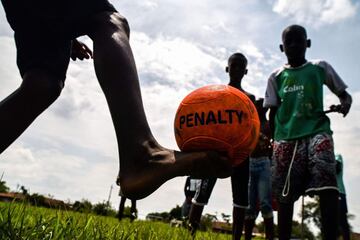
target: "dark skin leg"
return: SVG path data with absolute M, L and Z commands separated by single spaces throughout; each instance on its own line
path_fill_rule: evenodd
M 136 201 L 137 200 L 131 200 L 130 216 L 130 221 L 134 221 L 137 217 Z
M 60 78 L 40 69 L 35 69 L 30 71 L 23 76 L 23 81 L 19 88 L 6 98 L 0 102 L 0 130 L 1 134 L 0 143 L 0 153 L 2 153 L 11 143 L 17 139 L 34 120 L 38 116 L 55 101 L 60 94 L 63 87 L 63 79 Z
M 321 222 L 322 228 L 322 236 L 324 240 L 336 240 L 337 238 L 338 222 L 338 192 L 334 190 L 324 190 L 319 193 L 320 201 Z M 331 209 L 331 211 L 328 210 Z
M 235 240 L 239 240 L 241 239 L 243 227 L 245 215 L 245 209 L 243 208 L 233 207 L 233 238 L 231 239 Z
M 94 61 L 96 74 L 107 101 L 112 118 L 119 146 L 120 166 L 120 185 L 125 196 L 131 199 L 138 199 L 146 197 L 168 180 L 177 176 L 192 175 L 196 177 L 207 177 L 211 176 L 226 177 L 230 175 L 231 163 L 226 157 L 222 157 L 216 152 L 205 152 L 183 153 L 165 148 L 158 144 L 151 132 L 147 122 L 143 107 L 136 67 L 129 43 L 129 30 L 126 20 L 117 13 L 104 12 L 89 18 L 91 28 L 88 34 L 94 43 Z M 0 152 L 4 151 L 34 120 L 41 113 L 58 97 L 63 86 L 63 79 L 59 79 L 43 70 L 38 69 L 30 71 L 23 76 L 24 81 L 20 88 L 0 103 L 0 130 L 1 134 L 0 147 Z
M 274 226 L 273 219 L 272 217 L 270 218 L 266 218 L 264 219 L 265 231 L 265 238 L 269 240 L 273 240 L 274 236 Z
M 228 159 L 224 158 L 213 152 L 203 152 L 185 153 L 179 152 L 162 147 L 154 138 L 147 122 L 143 106 L 136 67 L 129 43 L 129 37 L 128 26 L 125 19 L 117 13 L 101 13 L 95 17 L 92 31 L 89 35 L 94 42 L 94 61 L 96 74 L 107 101 L 114 125 L 119 146 L 120 164 L 120 186 L 126 197 L 133 199 L 139 199 L 148 196 L 166 181 L 176 176 L 190 175 L 195 176 L 214 176 L 225 177 L 229 176 L 231 169 Z M 202 166 L 212 166 L 206 169 Z
M 245 240 L 251 240 L 252 238 L 252 234 L 253 228 L 255 225 L 255 219 L 246 219 L 244 223 L 245 236 Z
M 125 206 L 126 199 L 125 197 L 121 197 L 121 200 L 119 206 L 118 218 L 120 221 L 123 217 L 124 210 Z
M 203 206 L 192 204 L 189 215 L 189 221 L 191 229 L 191 234 L 194 235 L 196 231 L 199 227 L 202 214 L 204 207 L 205 206 Z
M 130 212 L 132 213 L 136 213 L 137 212 L 136 205 L 136 200 L 131 200 L 131 207 Z
M 278 228 L 279 240 L 289 240 L 291 237 L 292 226 L 293 208 L 293 204 L 288 204 L 278 202 Z

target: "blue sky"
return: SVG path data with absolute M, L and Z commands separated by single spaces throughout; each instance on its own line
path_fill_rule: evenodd
M 354 101 L 350 114 L 345 119 L 335 113 L 330 115 L 334 132 L 335 150 L 343 155 L 345 163 L 345 182 L 348 198 L 349 211 L 357 217 L 351 223 L 355 230 L 360 232 L 360 191 L 356 184 L 360 181 L 359 167 L 360 145 L 359 123 L 360 115 L 360 70 L 358 58 L 360 51 L 360 2 L 352 0 L 265 0 L 225 0 L 221 1 L 209 0 L 194 1 L 186 0 L 137 0 L 127 1 L 113 0 L 115 7 L 128 19 L 131 29 L 131 43 L 139 73 L 143 100 L 149 123 L 154 134 L 163 145 L 170 148 L 177 148 L 173 131 L 174 114 L 181 100 L 191 91 L 203 85 L 218 83 L 227 84 L 228 78 L 224 70 L 228 57 L 235 52 L 243 52 L 249 59 L 248 74 L 243 81 L 243 87 L 260 98 L 264 95 L 267 79 L 271 71 L 285 63 L 285 57 L 279 50 L 282 29 L 291 24 L 302 24 L 307 30 L 313 46 L 307 52 L 307 59 L 323 59 L 329 62 L 348 85 Z M 92 61 L 72 62 L 69 68 L 66 85 L 60 98 L 10 147 L 0 157 L 0 173 L 4 172 L 4 178 L 12 189 L 24 184 L 33 193 L 49 194 L 64 200 L 88 199 L 95 203 L 107 199 L 111 184 L 115 187 L 111 200 L 115 207 L 119 201 L 114 183 L 117 173 L 118 165 L 116 141 L 106 103 L 95 77 Z M 17 88 L 21 82 L 15 62 L 16 53 L 11 30 L 7 24 L 3 9 L 0 7 L 0 99 L 4 98 Z M 152 211 L 166 211 L 184 201 L 183 186 L 185 178 L 179 177 L 168 182 L 152 195 L 138 202 L 140 217 Z M 205 212 L 214 213 L 231 213 L 232 205 L 230 179 L 219 180 Z M 325 88 L 325 107 L 338 103 L 338 99 Z M 80 38 L 91 46 L 89 37 Z

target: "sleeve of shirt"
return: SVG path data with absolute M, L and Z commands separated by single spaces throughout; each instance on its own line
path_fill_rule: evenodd
M 270 76 L 267 83 L 267 86 L 265 94 L 263 106 L 266 108 L 275 107 L 279 106 L 280 104 L 279 98 L 277 94 L 277 90 L 276 77 L 279 71 L 274 71 Z
M 321 67 L 324 69 L 326 77 L 324 82 L 327 87 L 335 94 L 338 95 L 342 93 L 347 87 L 347 86 L 334 69 L 330 64 L 325 61 L 319 61 L 318 63 L 320 67 Z

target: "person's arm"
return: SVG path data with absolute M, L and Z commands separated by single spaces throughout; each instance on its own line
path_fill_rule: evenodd
M 338 95 L 338 97 L 340 101 L 340 106 L 341 106 L 339 111 L 343 114 L 344 118 L 347 115 L 350 109 L 352 102 L 352 98 L 350 94 L 345 90 L 343 92 Z
M 282 69 L 283 68 L 280 68 L 272 73 L 269 78 L 267 84 L 267 86 L 264 99 L 263 107 L 270 109 L 269 116 L 269 123 L 271 135 L 271 139 L 274 139 L 275 127 L 275 117 L 277 110 L 281 103 L 281 101 L 278 95 L 278 87 L 276 81 L 276 77 L 281 73 Z
M 346 91 L 347 87 L 347 86 L 331 65 L 325 61 L 321 61 L 317 64 L 324 69 L 326 76 L 325 83 L 332 92 L 336 95 L 337 95 L 340 101 L 340 107 L 339 112 L 343 114 L 344 118 L 347 115 L 350 109 L 352 102 L 352 98 L 348 92 Z
M 82 42 L 77 40 L 78 39 L 74 39 L 72 40 L 71 53 L 71 59 L 74 61 L 76 61 L 76 59 L 82 60 L 86 59 L 93 58 L 93 54 L 91 50 Z

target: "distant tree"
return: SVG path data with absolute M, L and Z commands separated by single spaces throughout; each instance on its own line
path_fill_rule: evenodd
M 42 195 L 37 193 L 33 193 L 35 194 L 30 195 L 29 194 L 27 198 L 30 203 L 35 206 L 45 206 L 45 197 Z
M 175 218 L 176 219 L 181 220 L 182 218 L 182 213 L 181 215 L 182 209 L 179 205 L 176 205 L 176 207 L 170 210 L 169 214 L 171 219 Z
M 5 181 L 0 180 L 0 192 L 5 193 L 9 192 L 9 190 L 10 190 L 8 186 L 7 186 Z
M 28 196 L 29 195 L 29 191 L 22 185 L 20 188 L 20 194 L 21 192 L 24 196 Z
M 293 221 L 292 228 L 292 234 L 294 237 L 298 237 L 298 238 L 302 236 L 306 239 L 310 240 L 314 240 L 316 239 L 314 235 L 311 231 L 307 224 L 304 223 L 304 225 L 302 228 L 301 223 L 300 223 L 296 221 Z
M 98 203 L 93 206 L 93 212 L 98 215 L 107 216 L 114 216 L 116 215 L 116 211 L 112 209 L 109 203 L 110 202 L 101 202 L 103 203 Z
M 85 199 L 80 200 L 82 201 L 77 201 L 73 204 L 72 209 L 75 211 L 84 213 L 88 213 L 92 212 L 92 210 L 93 206 L 92 206 L 91 202 Z
M 313 223 L 320 231 L 321 227 L 321 221 L 320 204 L 320 200 L 318 196 L 315 196 L 312 200 L 305 203 L 304 206 L 303 212 L 304 216 L 303 215 L 304 221 L 304 222 L 311 223 Z M 302 216 L 301 211 L 299 214 L 300 218 Z

